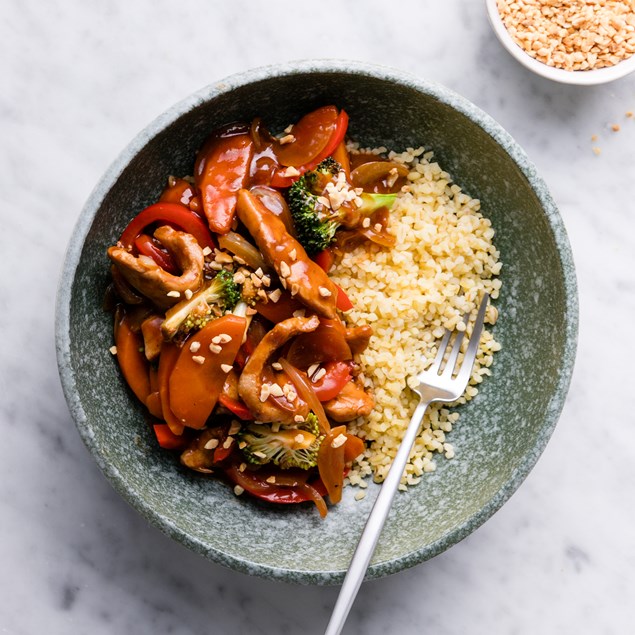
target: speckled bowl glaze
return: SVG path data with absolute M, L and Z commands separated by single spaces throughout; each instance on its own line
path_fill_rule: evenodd
M 522 150 L 496 122 L 465 99 L 442 86 L 391 69 L 352 62 L 331 60 L 303 62 L 253 70 L 204 88 L 161 115 L 130 143 L 98 184 L 82 212 L 70 242 L 58 292 L 57 319 L 58 363 L 65 396 L 82 438 L 114 488 L 147 519 L 170 536 L 211 560 L 245 573 L 305 584 L 333 584 L 341 581 L 378 487 L 371 484 L 367 498 L 356 503 L 351 490 L 323 521 L 312 506 L 273 506 L 237 496 L 223 483 L 186 472 L 172 455 L 156 447 L 142 410 L 122 381 L 116 362 L 107 349 L 113 344 L 111 318 L 101 307 L 108 280 L 107 246 L 115 242 L 125 225 L 141 208 L 155 201 L 169 174 L 191 174 L 195 153 L 209 132 L 219 124 L 261 116 L 275 130 L 320 105 L 334 103 L 350 114 L 350 136 L 364 144 L 399 149 L 424 144 L 467 193 L 481 199 L 483 212 L 492 220 L 503 263 L 503 292 L 497 303 L 500 317 L 494 333 L 503 346 L 494 363 L 493 376 L 482 384 L 479 395 L 466 407 L 451 437 L 457 458 L 438 461 L 438 469 L 396 500 L 368 573 L 369 579 L 387 575 L 429 559 L 462 539 L 490 517 L 521 484 L 545 447 L 563 406 L 574 362 L 578 315 L 575 277 L 569 243 L 560 217 L 545 185 Z

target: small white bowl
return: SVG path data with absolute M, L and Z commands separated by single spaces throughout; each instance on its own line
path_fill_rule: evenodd
M 512 38 L 503 22 L 497 7 L 497 0 L 485 0 L 489 19 L 495 33 L 502 44 L 513 57 L 524 66 L 538 75 L 557 82 L 578 85 L 595 85 L 609 82 L 623 77 L 635 71 L 635 55 L 628 58 L 611 67 L 592 70 L 576 71 L 570 71 L 549 66 L 533 58 L 520 47 Z

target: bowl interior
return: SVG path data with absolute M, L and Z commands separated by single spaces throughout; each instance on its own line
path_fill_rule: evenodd
M 346 109 L 350 117 L 350 136 L 363 144 L 397 149 L 422 145 L 433 150 L 439 163 L 469 195 L 480 198 L 484 214 L 492 220 L 501 254 L 503 290 L 497 305 L 500 317 L 494 333 L 503 346 L 495 361 L 493 376 L 483 384 L 476 399 L 461 410 L 461 419 L 450 436 L 458 455 L 451 461 L 439 459 L 437 471 L 426 476 L 421 484 L 398 496 L 368 574 L 375 578 L 427 559 L 461 539 L 492 514 L 521 483 L 545 445 L 560 411 L 571 371 L 576 325 L 575 285 L 566 238 L 547 193 L 509 137 L 495 123 L 461 99 L 438 86 L 407 81 L 388 72 L 306 67 L 271 76 L 266 73 L 209 88 L 156 121 L 130 145 L 98 187 L 84 211 L 85 240 L 80 230 L 73 240 L 60 290 L 60 326 L 58 337 L 62 382 L 82 436 L 113 485 L 145 516 L 175 538 L 216 561 L 245 572 L 307 583 L 331 583 L 341 580 L 374 497 L 375 485 L 365 500 L 355 503 L 350 490 L 323 522 L 311 506 L 272 507 L 244 497 L 236 497 L 225 484 L 188 473 L 170 455 L 156 447 L 142 411 L 123 382 L 115 360 L 108 351 L 112 343 L 111 315 L 101 309 L 108 278 L 106 248 L 116 240 L 124 226 L 141 208 L 155 201 L 169 174 L 191 175 L 194 155 L 209 131 L 219 124 L 261 116 L 276 131 L 318 105 L 333 103 Z

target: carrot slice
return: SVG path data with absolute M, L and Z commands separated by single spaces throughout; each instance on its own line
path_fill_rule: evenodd
M 331 105 L 319 108 L 305 115 L 292 128 L 292 135 L 296 138 L 292 143 L 278 146 L 275 151 L 278 160 L 282 166 L 302 166 L 320 156 L 331 139 L 336 128 L 338 117 L 338 109 Z
M 149 366 L 143 351 L 143 340 L 139 333 L 135 333 L 132 329 L 127 315 L 123 313 L 115 329 L 115 342 L 117 350 L 117 359 L 125 380 L 137 398 L 145 405 L 147 397 L 150 393 Z
M 159 360 L 158 375 L 159 391 L 162 413 L 162 417 L 174 435 L 182 435 L 184 428 L 183 423 L 175 416 L 170 407 L 169 400 L 169 379 L 180 354 L 180 350 L 174 343 L 168 342 L 164 342 L 161 349 L 161 354 Z
M 204 427 L 220 396 L 226 377 L 225 369 L 232 366 L 241 345 L 246 326 L 245 318 L 229 314 L 211 322 L 189 339 L 181 350 L 169 380 L 169 402 L 172 412 L 183 425 L 197 429 Z M 232 338 L 224 342 L 218 338 L 227 339 Z

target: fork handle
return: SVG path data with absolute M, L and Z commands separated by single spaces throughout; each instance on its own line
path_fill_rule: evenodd
M 381 488 L 364 528 L 350 564 L 326 630 L 324 635 L 339 635 L 343 627 L 365 575 L 367 569 L 388 515 L 411 451 L 417 437 L 424 414 L 431 400 L 422 400 L 418 405 L 412 417 L 398 451 L 387 476 Z

